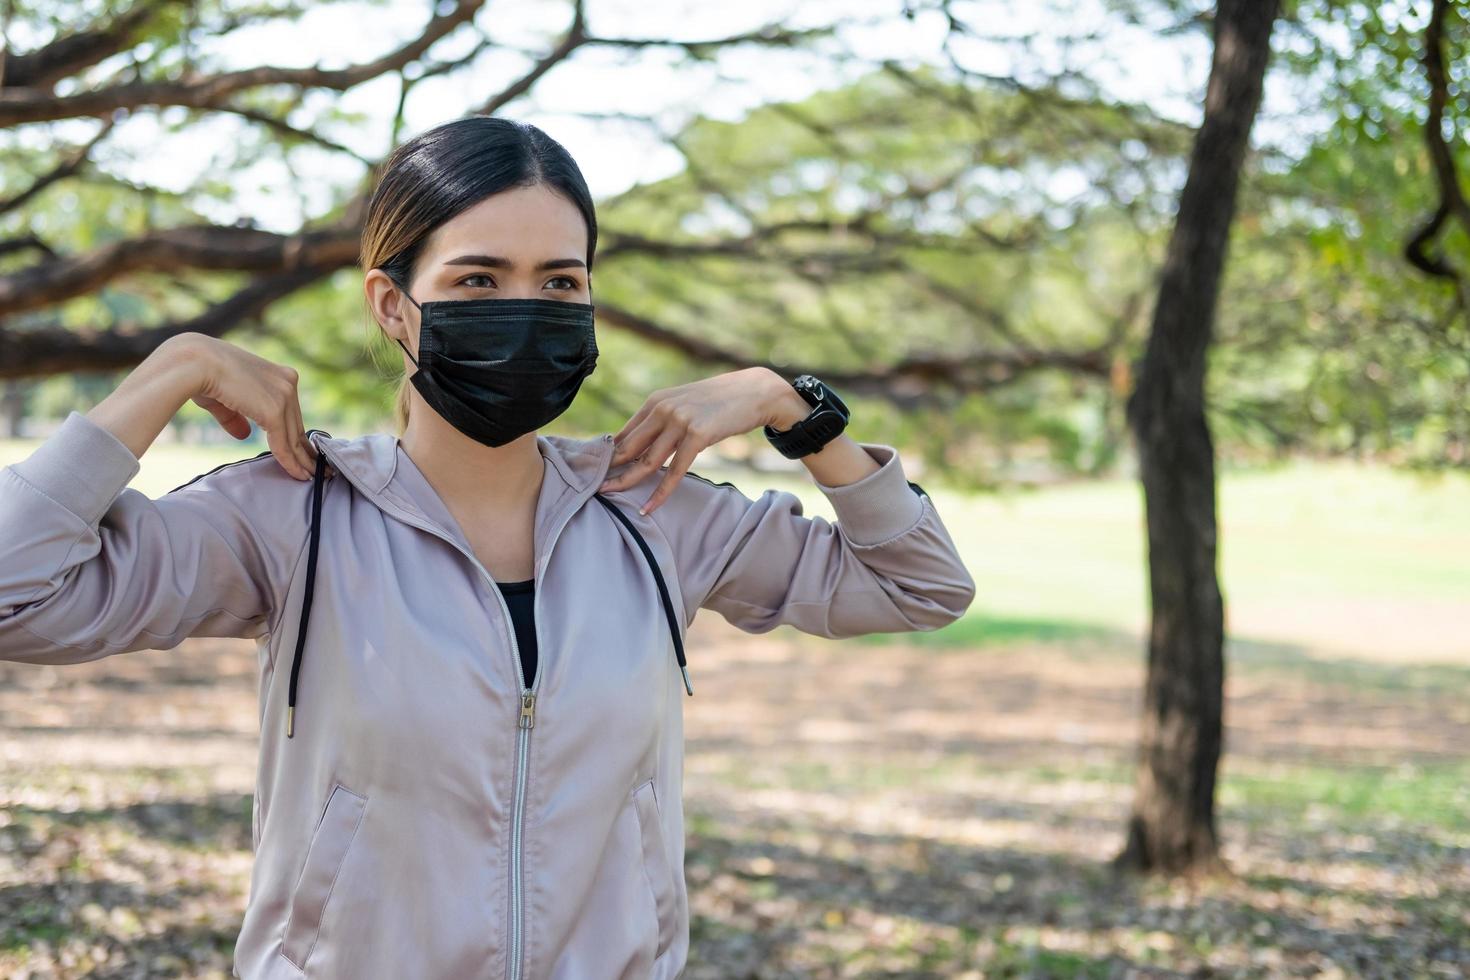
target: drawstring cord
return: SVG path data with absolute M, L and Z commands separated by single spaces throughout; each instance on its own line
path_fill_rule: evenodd
M 305 582 L 305 593 L 300 625 L 298 630 L 289 687 L 286 733 L 288 738 L 294 737 L 294 710 L 297 694 L 298 678 L 312 603 L 320 529 L 320 514 L 326 458 L 325 454 L 318 450 L 313 480 L 312 506 L 307 574 Z
M 653 572 L 674 645 L 677 660 L 688 696 L 692 696 L 693 692 L 688 673 L 684 651 L 673 606 L 657 562 L 643 537 L 636 529 L 626 515 L 600 493 L 593 494 L 632 534 Z

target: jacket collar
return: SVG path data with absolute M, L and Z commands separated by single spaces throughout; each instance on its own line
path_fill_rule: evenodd
M 308 439 L 326 455 L 329 464 L 379 507 L 412 524 L 430 524 L 432 529 L 468 548 L 468 542 L 444 502 L 404 450 L 394 434 L 377 432 L 355 437 L 333 437 L 321 429 L 308 432 Z M 537 433 L 536 444 L 546 467 L 535 511 L 536 562 L 538 571 L 543 561 L 542 544 L 565 517 L 590 498 L 606 476 L 614 449 L 611 433 L 586 438 Z

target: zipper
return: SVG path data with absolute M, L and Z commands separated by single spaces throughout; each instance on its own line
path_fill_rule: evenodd
M 543 590 L 541 584 L 543 567 L 548 564 L 552 550 L 563 529 L 575 512 L 573 507 L 565 514 L 552 533 L 541 560 L 533 570 L 533 633 L 536 637 L 538 652 L 535 674 L 529 687 L 525 683 L 522 664 L 517 647 L 515 667 L 522 682 L 521 708 L 517 723 L 518 746 L 516 776 L 512 807 L 512 853 L 511 857 L 512 893 L 512 930 L 508 968 L 508 980 L 520 980 L 522 973 L 524 913 L 523 904 L 522 829 L 530 731 L 533 727 L 538 686 L 545 658 L 541 655 L 540 626 L 542 619 L 539 608 Z M 501 596 L 502 607 L 506 608 L 507 630 L 511 624 L 508 608 Z M 492 584 L 498 596 L 500 590 Z
M 523 879 L 521 839 L 530 732 L 534 725 L 536 697 L 544 659 L 540 654 L 540 611 L 542 566 L 549 563 L 550 554 L 561 532 L 577 509 L 572 508 L 562 517 L 533 572 L 533 632 L 537 641 L 538 653 L 536 669 L 531 684 L 527 685 L 508 605 L 492 577 L 472 552 L 435 528 L 391 504 L 386 506 L 359 484 L 353 484 L 379 507 L 392 513 L 401 520 L 448 542 L 468 558 L 481 573 L 500 606 L 514 661 L 516 676 L 521 684 L 519 712 L 516 719 L 517 737 L 517 757 L 512 809 L 511 902 L 511 938 L 507 972 L 508 980 L 520 980 L 522 975 Z M 329 451 L 321 448 L 338 472 L 351 479 Z M 604 441 L 612 441 L 611 434 L 604 436 Z

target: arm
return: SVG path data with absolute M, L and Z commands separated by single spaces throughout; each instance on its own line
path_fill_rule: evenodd
M 739 629 L 760 634 L 784 624 L 810 634 L 836 639 L 878 632 L 930 631 L 960 618 L 972 602 L 976 587 L 929 496 L 906 479 L 896 448 L 884 444 L 856 443 L 873 465 L 864 477 L 842 485 L 815 484 L 832 503 L 837 522 L 804 515 L 801 499 L 789 492 L 769 489 L 753 500 L 730 484 L 717 484 L 686 472 L 664 502 L 649 515 L 671 544 L 689 623 L 698 607 L 714 609 Z M 628 491 L 641 504 L 665 473 L 659 470 Z
M 27 458 L 0 469 L 0 659 L 49 664 L 77 663 L 127 651 L 171 648 L 189 636 L 258 637 L 265 632 L 306 533 L 310 485 L 289 474 L 270 453 L 218 468 L 155 500 L 127 486 L 141 466 L 134 446 L 145 447 L 203 381 L 195 347 L 184 357 L 162 347 L 88 415 L 75 412 Z
M 0 522 L 5 544 L 0 570 L 0 660 L 67 665 L 136 650 L 173 648 L 189 636 L 257 637 L 265 633 L 307 530 L 309 491 L 267 454 L 224 466 L 154 500 L 126 485 L 139 470 L 139 461 L 113 434 L 73 411 L 58 429 L 26 459 L 0 469 Z

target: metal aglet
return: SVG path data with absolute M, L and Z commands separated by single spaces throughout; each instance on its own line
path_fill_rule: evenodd
M 521 711 L 519 719 L 519 727 L 528 729 L 533 727 L 534 723 L 534 713 L 536 693 L 523 693 L 521 699 Z
M 692 696 L 694 692 L 693 692 L 686 665 L 679 665 L 688 696 Z
M 293 737 L 294 710 L 294 706 L 288 706 L 286 733 L 288 738 Z

